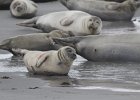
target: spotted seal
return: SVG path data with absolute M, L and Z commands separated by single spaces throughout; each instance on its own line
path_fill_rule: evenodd
M 75 36 L 87 35 L 91 35 L 98 34 L 101 32 L 102 26 L 102 22 L 100 18 L 81 11 L 62 11 L 58 12 L 55 12 L 51 13 L 38 17 L 33 18 L 17 24 L 18 25 L 20 26 L 31 27 L 43 30 L 45 32 L 49 32 L 55 29 L 63 30 L 64 31 L 68 31 L 72 32 Z
M 31 18 L 35 16 L 37 12 L 37 9 L 38 5 L 34 2 L 30 0 L 13 0 L 13 1 L 10 6 L 10 11 L 12 16 L 19 18 Z
M 72 33 L 65 32 L 60 30 L 55 30 L 49 33 L 36 33 L 24 35 L 20 35 L 18 36 L 12 37 L 8 39 L 3 40 L 0 44 L 0 49 L 6 50 L 10 52 L 14 55 L 16 56 L 17 54 L 11 50 L 13 49 L 11 48 L 18 48 L 32 50 L 39 50 L 43 51 L 56 49 L 60 48 L 58 47 L 57 46 L 53 44 L 53 42 L 51 38 L 54 37 L 62 38 L 63 36 L 63 38 L 73 36 Z
M 72 10 L 77 10 L 84 11 L 92 15 L 98 16 L 99 17 L 103 20 L 110 21 L 121 21 L 119 20 L 127 21 L 129 20 L 130 21 L 134 15 L 136 11 L 140 6 L 140 1 L 134 0 L 125 0 L 125 1 L 121 3 L 117 2 L 115 2 L 112 0 L 112 3 L 111 1 L 97 0 L 59 0 L 61 3 L 69 9 Z
M 63 47 L 58 50 L 43 51 L 31 51 L 23 49 L 14 49 L 12 50 L 18 53 L 24 54 L 24 62 L 27 67 L 28 71 L 35 74 L 39 74 L 52 75 L 67 75 L 70 69 L 70 67 L 75 59 L 76 59 L 76 53 L 75 49 L 71 48 L 73 47 L 65 46 L 67 47 Z
M 69 38 L 63 39 L 54 38 L 53 41 L 58 44 L 61 45 L 67 45 L 71 46 L 75 48 L 77 53 L 83 57 L 90 61 L 125 61 L 130 61 L 139 62 L 140 60 L 140 34 L 123 34 L 111 35 L 107 34 L 109 35 L 103 35 L 81 36 Z

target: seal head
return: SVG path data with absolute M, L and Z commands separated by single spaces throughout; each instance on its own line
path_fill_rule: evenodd
M 67 63 L 71 62 L 76 59 L 76 53 L 75 49 L 69 46 L 64 46 L 66 47 L 62 47 L 62 48 L 58 50 L 58 57 L 61 63 L 62 62 Z
M 84 21 L 83 26 L 87 28 L 87 29 L 90 33 L 95 35 L 96 32 L 96 35 L 100 33 L 102 29 L 102 22 L 100 18 L 96 16 L 88 17 L 90 16 L 86 17 Z

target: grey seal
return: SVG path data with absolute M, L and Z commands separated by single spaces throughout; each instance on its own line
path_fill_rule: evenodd
M 11 50 L 13 49 L 11 48 L 18 48 L 32 50 L 39 50 L 43 51 L 55 49 L 56 49 L 60 48 L 58 47 L 57 46 L 53 44 L 53 42 L 51 38 L 54 37 L 62 38 L 63 36 L 63 38 L 71 36 L 74 36 L 70 33 L 58 30 L 55 30 L 49 33 L 36 33 L 24 35 L 20 35 L 18 36 L 12 37 L 8 39 L 3 40 L 0 44 L 0 49 L 6 50 L 10 52 L 14 55 L 16 56 L 17 54 Z
M 72 10 L 77 10 L 84 11 L 92 15 L 94 15 L 99 17 L 103 20 L 110 21 L 119 21 L 121 20 L 130 21 L 134 15 L 136 11 L 140 6 L 140 1 L 131 0 L 127 0 L 121 3 L 118 2 L 98 0 L 59 0 L 61 3 L 69 9 Z
M 11 4 L 13 0 L 0 0 L 0 10 L 7 9 L 9 9 L 10 5 Z M 48 2 L 55 1 L 57 0 L 32 0 L 35 2 Z
M 68 46 L 64 46 L 66 47 L 63 47 L 58 50 L 42 51 L 31 51 L 24 49 L 13 49 L 14 52 L 20 53 L 24 55 L 24 59 L 23 57 L 24 62 L 27 67 L 28 71 L 34 74 L 38 74 L 51 75 L 67 75 L 70 69 L 70 67 L 75 59 L 76 59 L 76 52 L 74 48 Z
M 10 6 L 10 11 L 12 16 L 19 18 L 31 18 L 35 16 L 37 12 L 37 9 L 38 5 L 34 2 L 30 0 L 13 0 L 13 1 Z
M 118 35 L 101 35 L 87 36 L 75 37 L 63 39 L 54 38 L 53 41 L 58 44 L 61 45 L 67 45 L 71 46 L 75 48 L 77 53 L 83 57 L 90 61 L 128 61 L 139 62 L 140 60 L 140 34 L 120 34 Z
M 101 32 L 102 26 L 102 22 L 100 18 L 81 11 L 61 11 L 59 12 L 55 12 L 51 13 L 38 17 L 33 18 L 28 20 L 26 20 L 22 22 L 17 24 L 18 25 L 20 26 L 31 27 L 43 30 L 45 32 L 49 32 L 53 30 L 57 29 L 65 31 L 69 31 L 73 33 L 76 36 L 86 35 L 90 35 L 99 34 Z

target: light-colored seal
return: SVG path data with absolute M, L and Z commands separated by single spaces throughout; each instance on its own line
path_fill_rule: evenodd
M 27 20 L 16 25 L 18 25 L 27 27 L 31 27 L 43 30 L 45 32 L 49 32 L 53 30 L 57 29 L 65 31 L 69 31 L 73 33 L 76 36 L 86 35 L 90 35 L 99 34 L 101 30 L 102 26 L 102 22 L 100 18 L 81 11 L 63 11 L 59 12 L 55 12 L 51 13 L 38 17 L 33 18 L 29 20 Z
M 13 0 L 13 1 L 10 6 L 10 11 L 12 16 L 20 18 L 30 18 L 35 16 L 37 11 L 37 4 L 34 2 L 30 0 Z
M 4 40 L 0 43 L 0 49 L 7 50 L 12 53 L 12 54 L 17 55 L 16 53 L 12 51 L 12 48 L 18 48 L 32 50 L 39 50 L 44 51 L 48 50 L 57 49 L 57 46 L 53 44 L 53 42 L 51 38 L 54 37 L 62 38 L 63 36 L 63 38 L 73 36 L 71 33 L 66 32 L 58 30 L 55 30 L 49 33 L 38 33 L 23 35 L 18 36 L 14 37 Z
M 24 54 L 24 62 L 27 67 L 28 71 L 33 73 L 36 74 L 54 75 L 67 75 L 70 69 L 70 67 L 75 59 L 76 59 L 76 53 L 75 49 L 71 48 L 73 47 L 66 46 L 61 48 L 57 51 L 53 50 L 49 51 L 43 51 L 45 52 L 39 51 L 31 51 L 23 49 L 14 49 L 12 50 L 18 53 Z
M 53 39 L 54 41 L 55 42 L 61 45 L 67 45 L 71 46 L 75 48 L 77 53 L 88 60 L 93 61 L 130 61 L 139 62 L 140 60 L 140 34 L 122 34 L 116 35 L 112 34 L 114 35 L 98 35 L 75 37 L 63 39 Z
M 123 20 L 128 21 L 128 20 L 130 21 L 134 15 L 136 11 L 140 6 L 140 1 L 130 0 L 125 0 L 125 1 L 121 3 L 117 2 L 113 2 L 100 0 L 60 0 L 61 3 L 69 9 L 72 10 L 77 10 L 84 11 L 92 15 L 94 15 L 100 17 L 102 20 L 113 21 Z

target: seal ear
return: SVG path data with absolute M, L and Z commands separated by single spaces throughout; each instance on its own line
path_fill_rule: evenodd
M 47 53 L 47 55 L 45 54 L 43 55 L 39 58 L 38 59 L 37 64 L 36 62 L 36 67 L 39 68 L 48 58 L 49 57 Z
M 65 17 L 67 18 L 64 18 L 60 20 L 60 24 L 63 26 L 68 26 L 72 24 L 73 22 L 73 20 L 69 18 Z

